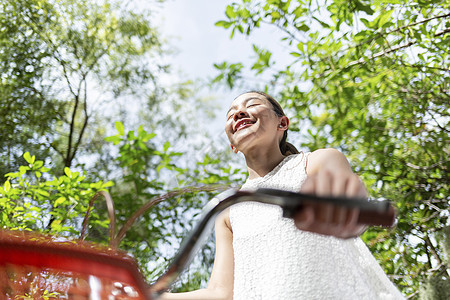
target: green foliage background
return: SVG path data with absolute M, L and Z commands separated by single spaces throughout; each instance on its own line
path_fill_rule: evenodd
M 190 126 L 192 117 L 201 112 L 205 119 L 212 114 L 210 106 L 206 100 L 196 96 L 197 84 L 191 81 L 163 84 L 159 78 L 171 72 L 169 66 L 162 63 L 164 57 L 171 49 L 162 40 L 152 18 L 153 11 L 145 7 L 136 8 L 134 1 L 10 0 L 0 0 L 0 124 L 2 132 L 0 136 L 0 227 L 18 230 L 34 230 L 75 238 L 79 237 L 89 200 L 99 191 L 107 190 L 114 200 L 117 225 L 119 229 L 135 211 L 153 198 L 184 186 L 217 183 L 231 183 L 226 174 L 231 170 L 229 165 L 222 172 L 218 162 L 208 157 L 198 159 L 188 152 L 191 146 L 201 150 L 204 145 L 191 145 L 203 132 L 195 133 Z M 206 201 L 212 197 L 211 193 L 192 192 L 168 199 L 147 211 L 128 232 L 119 246 L 134 255 L 149 281 L 155 280 L 165 267 Z M 105 204 L 97 199 L 91 214 L 87 239 L 108 244 L 108 218 Z M 197 283 L 204 283 L 211 264 L 211 244 L 199 255 L 206 258 L 207 263 L 192 268 L 192 272 L 202 272 Z M 188 277 L 179 281 L 178 286 L 193 286 Z M 128 109 L 137 106 L 138 112 Z
M 151 21 L 152 10 L 132 10 L 132 1 L 0 0 L 0 175 L 0 227 L 21 230 L 35 230 L 77 238 L 80 233 L 82 219 L 95 192 L 106 190 L 114 197 L 118 226 L 123 225 L 131 214 L 152 198 L 183 186 L 214 184 L 232 184 L 244 181 L 245 175 L 231 157 L 213 145 L 196 145 L 196 150 L 210 149 L 201 159 L 193 160 L 187 142 L 190 118 L 204 107 L 205 102 L 195 97 L 197 86 L 190 81 L 164 86 L 159 78 L 170 71 L 170 66 L 161 64 L 161 57 L 170 50 Z M 230 31 L 231 39 L 237 34 L 247 35 L 249 40 L 260 27 L 275 28 L 279 34 L 279 41 L 290 53 L 285 66 L 278 63 L 272 49 L 253 44 L 253 62 L 216 62 L 218 73 L 212 83 L 245 90 L 263 89 L 278 99 L 291 119 L 291 142 L 305 150 L 334 147 L 343 151 L 375 197 L 393 199 L 399 214 L 397 226 L 391 230 L 370 229 L 362 237 L 390 278 L 409 299 L 448 299 L 450 287 L 449 161 L 450 5 L 447 1 L 350 0 L 320 1 L 243 0 L 231 2 L 224 9 L 224 18 L 215 25 Z M 169 244 L 177 245 L 195 221 L 201 207 L 213 195 L 208 192 L 196 192 L 174 197 L 158 204 L 141 217 L 128 233 L 120 246 L 136 257 L 149 281 L 154 280 L 164 269 L 173 254 Z M 211 268 L 214 247 L 210 243 L 202 251 L 191 269 L 182 276 L 175 289 L 182 291 L 204 286 Z M 104 203 L 97 201 L 91 214 L 88 239 L 106 244 L 108 221 Z M 142 108 L 136 115 L 126 110 L 131 103 Z M 255 78 L 258 83 L 250 85 L 247 77 Z
M 408 298 L 420 298 L 447 299 L 450 288 L 450 268 L 448 263 L 449 193 L 449 142 L 450 62 L 449 58 L 450 32 L 450 3 L 446 1 L 282 1 L 278 0 L 256 1 L 235 1 L 227 6 L 224 19 L 215 24 L 231 31 L 231 37 L 237 33 L 251 37 L 258 28 L 264 26 L 278 29 L 281 43 L 290 50 L 290 61 L 284 68 L 275 62 L 271 50 L 254 45 L 256 59 L 248 66 L 241 62 L 223 62 L 215 65 L 221 73 L 215 78 L 216 82 L 247 87 L 242 79 L 247 71 L 257 78 L 270 77 L 257 87 L 276 95 L 292 116 L 291 128 L 300 132 L 300 146 L 313 150 L 324 147 L 334 147 L 343 151 L 368 186 L 372 195 L 395 200 L 399 216 L 396 228 L 391 231 L 369 230 L 363 237 L 389 276 Z

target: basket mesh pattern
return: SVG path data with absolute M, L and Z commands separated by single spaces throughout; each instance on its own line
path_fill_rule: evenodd
M 0 267 L 0 299 L 41 299 L 45 300 L 50 299 L 72 299 L 76 300 L 81 299 L 118 299 L 144 299 L 135 287 L 119 282 L 93 276 L 71 272 L 60 271 L 55 269 L 45 269 L 26 266 L 7 264 Z

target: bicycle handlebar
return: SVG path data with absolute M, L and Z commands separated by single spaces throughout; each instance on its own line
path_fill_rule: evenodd
M 182 244 L 179 251 L 165 273 L 152 284 L 150 288 L 155 300 L 161 293 L 165 292 L 195 255 L 197 251 L 201 246 L 204 238 L 206 234 L 210 229 L 214 219 L 218 214 L 230 206 L 238 203 L 250 201 L 281 206 L 283 210 L 283 217 L 293 218 L 296 212 L 300 210 L 305 204 L 311 204 L 324 203 L 353 208 L 358 208 L 360 212 L 358 220 L 359 224 L 389 227 L 393 226 L 395 219 L 395 211 L 389 201 L 370 200 L 358 198 L 331 197 L 322 197 L 300 193 L 283 191 L 274 189 L 267 189 L 266 188 L 253 191 L 244 191 L 233 189 L 222 192 L 207 203 L 197 224 Z

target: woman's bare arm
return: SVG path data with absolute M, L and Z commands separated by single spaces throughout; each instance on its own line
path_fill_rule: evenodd
M 186 300 L 193 299 L 200 300 L 204 299 L 213 300 L 232 299 L 233 293 L 234 265 L 234 259 L 232 241 L 232 233 L 229 215 L 229 210 L 226 210 L 218 216 L 215 223 L 215 235 L 216 243 L 215 258 L 213 268 L 208 286 L 207 288 L 190 292 L 180 293 L 166 293 L 162 295 L 160 299 L 167 300 L 185 299 Z
M 302 187 L 301 192 L 313 194 L 320 196 L 340 196 L 366 198 L 367 194 L 365 186 L 357 175 L 353 173 L 351 168 L 345 156 L 337 150 L 333 149 L 321 149 L 311 153 L 308 159 L 306 171 L 308 176 Z M 319 204 L 312 206 L 305 206 L 295 217 L 297 227 L 302 230 L 344 238 L 354 237 L 364 232 L 365 226 L 357 224 L 359 210 L 334 206 L 330 204 Z

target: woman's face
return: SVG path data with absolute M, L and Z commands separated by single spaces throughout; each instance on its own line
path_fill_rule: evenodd
M 251 149 L 252 147 L 273 146 L 277 147 L 284 131 L 278 126 L 288 118 L 284 117 L 278 117 L 274 111 L 272 105 L 264 96 L 257 93 L 247 93 L 241 95 L 233 101 L 227 114 L 226 118 L 225 131 L 231 144 L 244 154 L 247 149 Z

